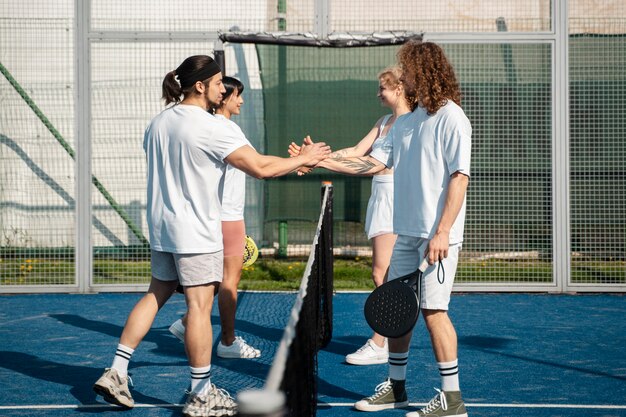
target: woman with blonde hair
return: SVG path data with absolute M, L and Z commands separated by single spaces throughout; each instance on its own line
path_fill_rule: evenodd
M 393 232 L 393 168 L 383 170 L 373 175 L 371 193 L 366 212 L 365 231 L 368 238 L 372 243 L 372 279 L 376 287 L 382 284 L 389 264 L 396 236 Z M 377 95 L 382 105 L 391 109 L 392 113 L 379 118 L 368 134 L 353 146 L 333 152 L 329 158 L 338 159 L 367 156 L 373 150 L 382 145 L 386 136 L 397 118 L 407 113 L 411 110 L 400 79 L 402 74 L 399 66 L 391 66 L 381 71 L 378 75 L 379 85 Z M 388 359 L 388 348 L 386 339 L 375 332 L 357 351 L 346 356 L 346 362 L 355 365 L 367 365 L 387 363 Z M 290 146 L 290 154 L 294 156 L 299 154 L 300 147 L 293 142 Z

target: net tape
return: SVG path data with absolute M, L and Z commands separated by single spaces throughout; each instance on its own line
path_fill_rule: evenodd
M 412 39 L 421 40 L 423 37 L 423 33 L 407 31 L 386 31 L 369 33 L 361 32 L 333 32 L 324 37 L 312 32 L 251 32 L 229 31 L 227 32 L 218 32 L 219 39 L 223 42 L 300 46 L 321 47 L 357 47 L 380 46 L 403 44 Z

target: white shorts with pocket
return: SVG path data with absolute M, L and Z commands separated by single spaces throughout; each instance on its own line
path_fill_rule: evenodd
M 371 195 L 368 201 L 365 223 L 365 231 L 368 239 L 384 234 L 393 233 L 393 206 L 394 198 L 393 173 L 386 175 L 376 175 L 372 177 Z
M 449 246 L 448 257 L 443 260 L 443 268 L 439 268 L 439 262 L 428 266 L 422 277 L 422 294 L 420 302 L 421 309 L 438 310 L 448 310 L 449 303 L 456 272 L 461 244 L 454 244 Z M 402 277 L 416 271 L 424 258 L 424 253 L 419 253 L 418 249 L 427 239 L 409 236 L 399 235 L 394 246 L 389 268 L 388 281 Z M 438 282 L 443 278 L 443 283 Z M 437 276 L 439 269 L 439 281 Z
M 183 287 L 201 285 L 214 282 L 222 282 L 223 276 L 223 251 L 210 253 L 192 254 L 180 254 L 151 250 L 151 268 L 152 276 L 161 281 L 174 281 L 178 280 Z

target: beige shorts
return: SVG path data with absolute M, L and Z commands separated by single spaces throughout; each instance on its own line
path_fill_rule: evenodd
M 449 303 L 456 272 L 461 244 L 453 244 L 449 246 L 448 257 L 443 260 L 443 272 L 439 270 L 440 278 L 437 278 L 439 262 L 429 265 L 422 277 L 422 296 L 420 302 L 421 309 L 436 310 L 448 310 Z M 424 253 L 419 253 L 418 249 L 426 239 L 421 238 L 399 235 L 394 246 L 389 269 L 388 281 L 407 275 L 417 270 L 421 262 L 424 257 Z M 443 283 L 438 282 L 443 276 Z
M 222 282 L 223 274 L 223 251 L 210 253 L 192 254 L 180 254 L 151 250 L 151 266 L 152 276 L 156 279 L 163 281 L 178 281 L 184 287 L 201 285 L 214 282 Z

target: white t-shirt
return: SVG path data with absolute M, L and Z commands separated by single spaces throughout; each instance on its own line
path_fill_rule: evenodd
M 222 221 L 236 221 L 244 219 L 245 198 L 246 186 L 246 174 L 242 171 L 228 164 L 226 168 L 222 186 L 222 209 L 221 211 Z M 238 132 L 241 138 L 245 141 L 248 146 L 253 147 L 251 143 L 248 141 L 240 127 L 236 123 L 220 114 L 216 114 L 215 117 L 227 124 L 234 130 Z
M 455 102 L 449 101 L 435 113 L 429 116 L 424 108 L 418 107 L 412 112 L 399 117 L 395 122 L 385 140 L 385 144 L 373 150 L 370 155 L 377 160 L 394 169 L 394 234 L 425 238 L 433 237 L 444 207 L 450 177 L 455 171 L 470 176 L 471 138 L 471 125 L 461 108 Z M 465 201 L 450 231 L 450 244 L 461 243 L 463 239 L 466 206 Z
M 219 186 L 227 164 L 224 160 L 230 153 L 247 143 L 236 131 L 200 107 L 193 105 L 178 104 L 163 111 L 152 120 L 146 129 L 143 146 L 146 153 L 148 176 L 147 199 L 147 219 L 149 228 L 151 248 L 158 251 L 178 253 L 212 253 L 223 249 L 221 225 Z

